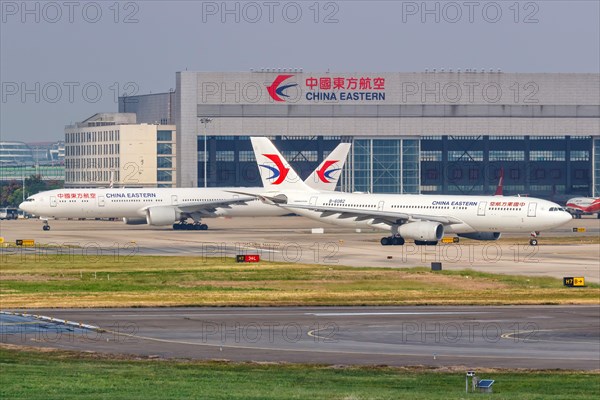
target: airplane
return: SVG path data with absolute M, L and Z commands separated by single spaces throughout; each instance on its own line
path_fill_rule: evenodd
M 448 195 L 384 194 L 325 192 L 308 186 L 301 181 L 296 173 L 267 137 L 256 137 L 251 139 L 265 191 L 258 193 L 247 191 L 235 191 L 239 195 L 259 197 L 265 203 L 276 205 L 289 211 L 319 221 L 356 228 L 375 228 L 392 233 L 380 240 L 382 245 L 403 245 L 406 240 L 414 240 L 415 245 L 435 245 L 447 233 L 454 233 L 461 237 L 479 240 L 498 240 L 503 232 L 532 232 L 531 246 L 539 244 L 536 238 L 537 231 L 550 229 L 560 226 L 571 220 L 571 216 L 559 205 L 545 200 L 529 197 Z
M 580 219 L 582 214 L 592 214 L 596 213 L 599 220 L 600 218 L 600 197 L 595 198 L 585 197 L 578 197 L 567 200 L 566 205 L 566 209 L 572 214 L 575 219 Z
M 255 217 L 266 216 L 278 216 L 289 214 L 287 210 L 262 203 L 254 197 L 245 197 L 229 192 L 238 188 L 108 188 L 88 189 L 58 189 L 39 193 L 28 197 L 18 208 L 37 216 L 44 221 L 43 230 L 51 230 L 47 219 L 58 218 L 122 218 L 126 224 L 146 224 L 158 226 L 173 225 L 173 230 L 207 230 L 208 226 L 201 222 L 202 218 L 249 216 Z M 327 192 L 334 191 L 338 181 L 350 147 L 350 143 L 340 143 L 329 155 L 307 178 L 304 184 L 312 189 Z M 260 191 L 264 188 L 246 188 L 246 190 Z M 187 223 L 187 219 L 192 219 L 194 223 Z
M 502 167 L 499 172 L 499 179 L 498 183 L 494 196 L 503 196 L 503 190 L 504 172 L 504 168 Z

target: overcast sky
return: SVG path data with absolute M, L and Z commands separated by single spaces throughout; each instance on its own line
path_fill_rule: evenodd
M 2 140 L 40 141 L 63 140 L 64 125 L 87 118 L 96 112 L 117 111 L 116 93 L 163 92 L 175 87 L 175 72 L 180 70 L 217 71 L 248 71 L 252 68 L 271 67 L 302 67 L 306 71 L 370 72 L 423 71 L 427 68 L 499 68 L 507 72 L 600 72 L 600 1 L 468 1 L 446 2 L 398 1 L 266 1 L 248 2 L 174 1 L 86 2 L 60 0 L 56 2 L 1 1 L 0 60 L 0 78 L 2 85 L 0 132 Z

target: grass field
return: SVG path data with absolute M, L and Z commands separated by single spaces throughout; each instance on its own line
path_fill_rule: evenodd
M 465 394 L 465 370 L 435 371 L 423 368 L 353 367 L 343 368 L 301 365 L 152 360 L 112 358 L 95 354 L 58 351 L 39 351 L 16 349 L 1 345 L 0 350 L 0 399 L 45 399 L 186 399 L 195 398 L 228 399 L 462 399 L 467 398 L 572 400 L 577 399 L 596 399 L 600 389 L 600 377 L 598 373 L 567 372 L 495 371 L 478 371 L 478 377 L 495 379 L 494 394 L 490 396 L 477 393 Z
M 271 306 L 314 305 L 386 305 L 533 304 L 598 304 L 600 300 L 600 285 L 592 284 L 585 288 L 564 288 L 560 280 L 552 278 L 497 275 L 470 270 L 433 272 L 425 268 L 400 269 L 309 265 L 274 263 L 238 264 L 231 258 L 168 257 L 138 256 L 128 257 L 65 255 L 39 256 L 3 255 L 0 273 L 0 302 L 3 308 L 66 307 L 185 306 Z

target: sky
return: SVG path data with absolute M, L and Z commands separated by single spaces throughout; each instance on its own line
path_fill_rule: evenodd
M 493 68 L 508 72 L 583 72 L 600 73 L 600 1 L 595 1 L 306 1 L 30 1 L 1 1 L 0 6 L 0 79 L 2 86 L 0 105 L 0 139 L 30 142 L 63 140 L 64 126 L 84 119 L 98 112 L 116 112 L 118 93 L 139 94 L 163 92 L 175 87 L 175 71 L 248 71 L 252 68 L 302 68 L 306 71 L 367 72 L 417 72 L 435 68 Z

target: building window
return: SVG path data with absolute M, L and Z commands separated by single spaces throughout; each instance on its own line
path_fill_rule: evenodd
M 160 141 L 172 141 L 172 131 L 166 130 L 158 130 L 157 133 L 157 140 Z
M 524 155 L 524 151 L 510 150 L 491 150 L 489 153 L 489 161 L 524 161 L 525 157 Z
M 530 161 L 565 161 L 565 151 L 560 151 L 540 150 L 530 151 Z
M 216 161 L 234 161 L 234 151 L 216 151 Z
M 565 139 L 565 136 L 530 136 L 530 140 L 554 140 Z
M 172 168 L 172 157 L 158 157 L 157 160 L 157 167 L 160 168 Z
M 172 171 L 166 170 L 158 170 L 157 173 L 157 181 L 160 182 L 168 182 L 172 181 Z
M 523 185 L 505 185 L 504 188 L 505 191 L 511 193 L 521 193 L 525 191 L 525 186 Z
M 479 140 L 483 140 L 483 137 L 481 136 L 474 136 L 470 135 L 472 136 L 448 136 L 448 140 L 472 140 L 474 141 Z
M 448 151 L 448 161 L 462 161 L 466 162 L 471 161 L 483 161 L 483 151 L 465 151 L 460 150 L 456 151 Z
M 157 154 L 163 155 L 168 155 L 172 154 L 172 144 L 168 143 L 158 143 L 157 146 Z
M 442 161 L 442 151 L 421 151 L 420 160 L 421 161 Z
M 570 151 L 570 160 L 573 161 L 588 161 L 590 160 L 590 156 L 589 151 L 585 150 L 578 150 L 574 151 Z
M 488 137 L 491 140 L 523 140 L 526 138 L 523 136 L 492 136 L 494 135 Z
M 254 162 L 255 160 L 254 152 L 252 151 L 239 151 L 238 156 L 239 154 L 239 161 L 242 162 Z
M 419 193 L 420 187 L 420 141 L 409 139 L 354 139 L 353 162 L 354 166 L 353 177 L 354 191 L 380 193 Z
M 549 192 L 553 190 L 553 186 L 551 185 L 530 185 L 530 190 L 534 192 Z M 564 185 L 559 185 L 555 185 L 554 190 L 558 190 L 560 186 L 564 187 Z
M 310 150 L 306 150 L 302 151 L 283 151 L 282 154 L 286 160 L 291 161 L 305 161 L 314 162 L 318 161 L 318 152 Z

